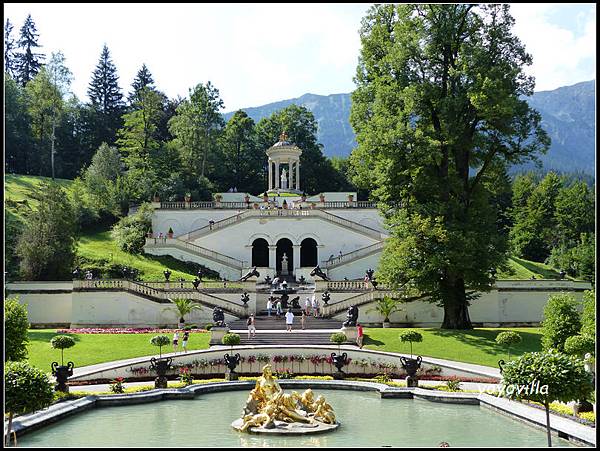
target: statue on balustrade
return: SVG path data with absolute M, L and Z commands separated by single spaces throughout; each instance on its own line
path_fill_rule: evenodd
M 213 311 L 213 322 L 215 327 L 227 327 L 227 324 L 225 323 L 225 319 L 223 310 L 219 307 L 215 307 Z
M 352 305 L 348 310 L 347 314 L 347 318 L 345 322 L 343 324 L 344 327 L 356 327 L 357 322 L 359 313 L 358 307 L 354 305 Z
M 301 307 L 299 303 L 300 296 L 296 296 L 291 300 L 291 304 L 293 309 L 300 309 Z
M 240 279 L 240 281 L 244 282 L 248 280 L 249 278 L 253 276 L 260 277 L 260 273 L 257 271 L 257 267 L 255 265 L 249 272 Z
M 318 264 L 311 272 L 310 275 L 313 276 L 317 276 L 326 281 L 328 281 L 330 280 L 327 276 L 321 269 Z

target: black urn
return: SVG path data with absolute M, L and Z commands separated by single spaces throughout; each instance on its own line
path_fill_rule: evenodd
M 347 352 L 346 354 L 345 352 L 341 354 L 331 353 L 331 357 L 333 364 L 337 369 L 337 371 L 334 375 L 334 379 L 344 379 L 345 373 L 341 369 L 348 364 Z
M 157 376 L 155 380 L 155 388 L 167 388 L 167 382 L 166 373 L 170 366 L 172 362 L 172 358 L 159 359 L 153 358 L 149 361 L 151 361 L 151 369 L 156 370 Z
M 238 380 L 238 374 L 234 371 L 241 360 L 241 357 L 239 353 L 234 354 L 236 355 L 225 354 L 224 357 L 225 364 L 228 368 L 225 375 L 225 379 L 230 381 L 234 380 Z
M 406 381 L 408 387 L 414 387 L 418 386 L 418 380 L 416 377 L 416 371 L 420 368 L 422 360 L 422 356 L 418 356 L 416 359 L 400 357 L 402 367 L 403 367 L 407 374 Z
M 52 362 L 51 366 L 52 370 L 52 375 L 56 377 L 57 384 L 54 390 L 69 393 L 69 388 L 66 383 L 68 378 L 73 375 L 74 362 L 69 362 L 66 366 L 57 364 L 59 362 Z

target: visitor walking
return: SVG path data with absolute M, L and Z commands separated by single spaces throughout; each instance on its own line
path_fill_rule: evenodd
M 268 301 L 267 302 L 266 309 L 267 307 L 268 317 L 272 316 L 271 315 L 271 311 L 273 306 L 272 297 L 269 297 Z
M 286 323 L 286 327 L 288 332 L 292 332 L 292 327 L 293 323 L 294 315 L 291 308 L 290 307 L 285 315 Z
M 360 349 L 361 348 L 362 350 L 363 344 L 363 329 L 361 324 L 359 323 L 357 323 L 357 337 L 356 342 Z
M 281 301 L 279 298 L 276 303 L 276 313 L 278 318 L 280 318 L 282 314 L 282 306 Z
M 309 297 L 306 297 L 305 304 L 305 309 L 306 316 L 310 316 L 310 314 L 311 302 Z
M 255 323 L 255 319 L 253 314 L 251 314 L 248 319 L 247 321 L 248 331 L 248 339 L 253 338 L 255 337 L 256 331 Z
M 182 345 L 182 349 L 185 354 L 187 351 L 187 345 L 189 337 L 189 330 L 185 330 L 183 336 Z
M 313 314 L 315 318 L 319 317 L 319 303 L 315 295 L 316 294 L 313 294 L 312 299 L 312 304 Z
M 173 337 L 173 348 L 175 353 L 176 353 L 178 348 L 179 332 L 180 331 L 176 330 Z

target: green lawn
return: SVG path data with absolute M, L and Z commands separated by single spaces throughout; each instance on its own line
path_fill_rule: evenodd
M 527 352 L 541 351 L 541 328 L 481 328 L 461 331 L 426 328 L 414 328 L 424 336 L 421 343 L 413 343 L 413 354 L 482 365 L 496 367 L 499 359 L 508 360 L 505 348 L 495 343 L 495 337 L 501 332 L 507 330 L 517 331 L 524 340 L 519 344 L 511 347 L 511 357 Z M 364 348 L 389 352 L 410 353 L 410 343 L 401 343 L 398 338 L 399 332 L 406 330 L 401 328 L 365 328 Z
M 519 258 L 513 256 L 509 258 L 508 264 L 510 268 L 509 271 L 500 271 L 498 274 L 498 280 L 509 279 L 519 279 L 517 280 L 530 279 L 533 275 L 537 279 L 557 279 L 559 276 L 559 272 L 555 269 L 542 263 L 527 260 Z M 577 280 L 568 276 L 565 278 L 572 280 Z
M 170 256 L 155 256 L 147 254 L 130 254 L 119 249 L 114 241 L 113 241 L 109 230 L 83 235 L 78 242 L 77 255 L 92 260 L 106 260 L 110 263 L 119 264 L 138 269 L 142 274 L 140 278 L 147 281 L 164 281 L 163 271 L 168 268 L 172 274 L 170 280 L 176 280 L 180 278 L 191 280 L 196 276 L 186 264 Z
M 80 367 L 117 360 L 146 356 L 158 355 L 158 348 L 150 344 L 150 339 L 159 333 L 149 333 L 147 334 L 67 334 L 73 337 L 76 342 L 74 347 L 64 350 L 65 362 L 73 361 L 76 367 Z M 61 352 L 52 348 L 50 344 L 51 337 L 58 335 L 55 329 L 31 329 L 29 333 L 28 359 L 30 364 L 49 372 L 53 361 L 60 362 Z M 208 349 L 208 345 L 210 338 L 210 333 L 197 333 L 191 332 L 188 344 L 188 350 Z M 163 353 L 173 352 L 172 345 L 162 347 Z M 181 342 L 178 349 L 181 350 Z

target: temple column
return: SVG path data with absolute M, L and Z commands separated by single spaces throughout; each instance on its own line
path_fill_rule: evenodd
M 278 160 L 275 164 L 275 182 L 274 189 L 279 189 L 280 187 L 280 181 L 279 166 L 279 162 Z
M 269 157 L 268 164 L 268 190 L 271 190 L 272 188 L 272 161 Z
M 300 190 L 300 185 L 299 180 L 300 182 L 299 171 L 299 160 L 297 160 L 295 165 L 296 167 L 296 171 L 295 188 L 296 190 Z
M 275 245 L 270 245 L 268 246 L 269 250 L 269 268 L 274 269 L 276 269 L 276 252 L 277 246 Z
M 300 268 L 300 257 L 301 245 L 293 245 L 293 270 L 295 274 L 296 270 Z

